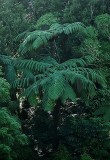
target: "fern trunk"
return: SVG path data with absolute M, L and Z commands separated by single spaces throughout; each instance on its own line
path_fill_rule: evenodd
M 57 150 L 57 149 L 59 145 L 59 137 L 58 130 L 60 119 L 60 110 L 61 104 L 60 100 L 58 100 L 54 108 L 53 113 L 53 121 L 54 129 L 53 127 L 54 133 L 54 135 L 53 140 L 54 138 L 53 143 L 53 149 L 54 151 Z

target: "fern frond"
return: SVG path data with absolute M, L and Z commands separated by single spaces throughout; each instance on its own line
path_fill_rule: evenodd
M 87 66 L 87 64 L 91 64 L 97 59 L 95 57 L 91 55 L 86 55 L 88 56 L 84 56 L 83 60 L 84 59 L 86 63 Z
M 50 99 L 51 98 L 49 98 L 47 93 L 49 92 L 47 91 L 43 93 L 45 94 L 44 95 L 42 101 L 42 106 L 45 111 L 52 111 L 55 105 L 55 101 Z
M 64 30 L 64 33 L 68 35 L 69 34 L 71 34 L 75 32 L 79 32 L 84 31 L 85 26 L 80 22 L 76 22 L 74 23 L 68 24 L 64 27 L 63 32 Z
M 27 87 L 28 87 L 30 83 L 28 82 L 30 82 L 30 78 L 21 78 L 23 79 L 18 79 L 13 82 L 12 85 L 13 88 L 17 88 L 16 87 L 20 88 L 24 87 L 22 88 Z
M 79 59 L 71 59 L 59 65 L 63 68 L 66 69 L 71 69 L 79 66 L 84 67 L 86 64 L 85 60 L 81 58 L 77 58 Z
M 49 56 L 47 56 L 42 58 L 38 61 L 45 63 L 52 64 L 50 65 L 57 66 L 58 64 L 58 62 L 53 58 Z
M 27 88 L 25 90 L 22 95 L 22 96 L 29 97 L 33 92 L 37 95 L 39 93 L 40 81 L 40 80 L 36 82 L 35 82 Z
M 23 69 L 23 70 L 21 68 L 22 73 L 23 72 L 22 77 L 25 78 L 34 78 L 34 75 L 31 70 L 27 69 Z
M 63 33 L 63 26 L 61 24 L 57 23 L 54 24 L 53 23 L 48 31 L 53 35 L 51 36 L 53 36 Z
M 62 103 L 65 104 L 66 100 L 72 100 L 74 103 L 76 101 L 76 97 L 77 97 L 75 92 L 73 88 L 68 84 L 66 84 L 65 87 L 65 89 L 63 93 L 60 98 Z
M 57 23 L 53 24 L 50 28 L 49 30 L 43 31 L 42 30 L 40 31 L 41 30 L 30 32 L 29 34 L 25 39 L 21 45 L 19 49 L 20 52 L 22 53 L 26 53 L 28 51 L 35 50 L 42 46 L 43 45 L 47 44 L 51 38 L 52 39 L 54 36 L 58 36 L 58 35 L 63 33 L 64 34 L 71 34 L 75 32 L 81 32 L 85 29 L 83 24 L 79 22 L 74 22 L 76 23 L 62 25 Z
M 14 65 L 19 68 L 25 68 L 31 70 L 35 70 L 40 72 L 44 72 L 47 68 L 53 66 L 51 64 L 40 62 L 35 61 L 31 60 L 18 60 L 14 62 Z
M 27 37 L 30 33 L 31 32 L 26 31 L 18 35 L 15 39 L 15 41 L 19 41 Z
M 100 73 L 95 72 L 93 69 L 81 67 L 75 67 L 73 68 L 72 66 L 71 70 L 66 69 L 68 70 L 66 71 L 65 69 L 64 74 L 68 74 L 66 75 L 70 74 L 72 77 L 73 74 L 77 76 L 79 76 L 79 79 L 81 75 L 82 79 L 85 78 L 83 79 L 87 79 L 93 82 L 93 83 L 97 83 L 104 87 L 106 87 L 106 82 L 104 78 L 105 77 L 102 77 Z
M 90 79 L 85 77 L 83 74 L 75 72 L 76 71 L 65 70 L 67 71 L 61 71 L 63 75 L 64 75 L 66 80 L 73 85 L 74 84 L 75 84 L 80 81 L 81 85 L 83 88 L 83 89 L 87 89 L 89 84 L 93 85 L 93 84 Z
M 48 95 L 50 99 L 55 100 L 56 100 L 60 97 L 63 92 L 65 88 L 65 84 L 66 82 L 63 76 L 58 73 L 54 73 L 51 78 L 52 78 L 51 87 L 50 85 L 49 91 L 49 95 Z
M 30 32 L 30 33 L 25 39 L 19 49 L 20 52 L 24 53 L 29 50 L 30 52 L 32 49 L 36 49 L 45 44 L 49 41 L 48 40 L 52 38 L 52 34 L 46 31 L 32 31 L 34 32 Z M 31 42 L 31 46 L 30 44 Z
M 50 108 L 51 111 L 57 100 L 60 99 L 63 103 L 64 104 L 66 100 L 71 99 L 69 100 L 75 101 L 77 96 L 76 94 L 78 93 L 80 94 L 84 92 L 82 91 L 86 92 L 85 98 L 86 97 L 92 97 L 95 95 L 96 89 L 96 84 L 99 84 L 104 87 L 105 83 L 105 82 L 104 78 L 93 70 L 89 68 L 86 68 L 86 60 L 83 58 L 82 60 L 81 58 L 77 59 L 72 59 L 68 61 L 61 64 L 59 64 L 55 61 L 53 59 L 48 59 L 48 57 L 46 61 L 51 60 L 51 62 L 46 63 L 42 60 L 37 62 L 38 61 L 28 60 L 22 60 L 16 61 L 15 60 L 14 65 L 23 71 L 24 73 L 21 74 L 21 79 L 18 79 L 20 80 L 14 82 L 14 87 L 23 87 L 24 91 L 23 96 L 28 97 L 33 93 L 34 93 L 39 96 L 42 102 L 43 107 L 47 110 Z M 26 69 L 28 73 L 29 71 L 29 75 L 24 72 Z
M 37 35 L 35 40 L 32 45 L 34 49 L 36 49 L 43 45 L 47 44 L 50 39 L 52 38 L 52 34 L 48 33 L 50 32 L 42 31 L 44 32 L 41 32 Z

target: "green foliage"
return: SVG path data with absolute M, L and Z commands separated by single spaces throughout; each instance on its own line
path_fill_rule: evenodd
M 102 36 L 109 39 L 110 37 L 110 15 L 108 14 L 104 14 L 97 16 L 95 22 L 97 26 L 97 28 L 99 32 L 101 35 Z
M 89 26 L 88 28 L 87 26 L 85 33 L 86 33 L 86 37 L 81 46 L 81 49 L 80 49 L 82 53 L 82 54 L 87 55 L 88 54 L 94 57 L 92 58 L 95 60 L 96 60 L 100 53 L 100 47 L 101 47 L 97 37 L 98 37 L 98 35 L 96 29 L 91 26 Z
M 6 109 L 0 109 L 0 138 L 0 158 L 4 160 L 9 159 L 9 160 L 16 159 L 20 156 L 19 155 L 20 151 L 22 151 L 23 146 L 28 144 L 27 138 L 26 135 L 22 134 L 21 129 L 21 127 L 17 119 L 10 114 Z
M 9 83 L 3 78 L 0 78 L 0 96 L 1 102 L 6 102 L 10 100 L 10 95 L 9 91 L 10 87 Z
M 54 108 L 55 102 L 55 101 L 59 99 L 60 98 L 64 105 L 66 101 L 66 100 L 71 99 L 72 101 L 76 101 L 76 95 L 78 91 L 81 95 L 81 92 L 86 92 L 86 97 L 92 97 L 95 93 L 95 83 L 97 83 L 103 86 L 105 85 L 104 79 L 101 76 L 91 69 L 85 67 L 86 63 L 86 60 L 82 59 L 72 59 L 59 65 L 56 61 L 55 66 L 53 63 L 53 65 L 49 63 L 40 62 L 29 60 L 23 60 L 15 62 L 15 66 L 19 68 L 25 68 L 31 71 L 33 71 L 33 75 L 35 73 L 34 77 L 28 77 L 28 75 L 26 75 L 26 77 L 21 78 L 12 83 L 13 87 L 21 87 L 25 88 L 24 94 L 23 95 L 27 97 L 34 93 L 39 96 L 41 100 L 42 98 L 40 95 L 41 91 L 43 95 L 43 97 L 43 107 L 47 110 L 52 109 L 53 106 Z M 80 89 L 80 91 L 77 87 L 76 89 L 77 85 L 79 85 Z
M 11 82 L 14 81 L 16 77 L 16 74 L 13 64 L 11 57 L 3 55 L 0 55 L 0 63 L 3 67 L 4 66 L 5 77 L 9 83 L 13 83 Z
M 37 49 L 42 46 L 47 44 L 52 38 L 57 37 L 62 34 L 67 35 L 72 34 L 75 32 L 80 32 L 86 35 L 86 39 L 81 50 L 83 53 L 83 58 L 79 58 L 71 59 L 67 61 L 60 64 L 53 59 L 51 57 L 51 63 L 49 62 L 48 64 L 48 59 L 44 61 L 45 60 L 39 62 L 31 60 L 23 60 L 15 61 L 15 66 L 22 69 L 27 69 L 31 71 L 32 71 L 34 76 L 30 77 L 27 76 L 22 79 L 15 81 L 13 85 L 15 87 L 22 87 L 26 89 L 23 95 L 28 97 L 33 91 L 43 102 L 43 107 L 47 110 L 52 109 L 56 103 L 55 102 L 59 99 L 61 100 L 64 105 L 66 101 L 66 100 L 70 99 L 71 100 L 76 101 L 76 98 L 78 98 L 77 93 L 81 96 L 80 94 L 86 92 L 86 95 L 82 96 L 86 98 L 94 96 L 95 92 L 95 84 L 98 83 L 103 86 L 104 86 L 104 81 L 102 77 L 96 73 L 95 72 L 95 71 L 91 69 L 86 67 L 86 65 L 90 64 L 93 60 L 93 56 L 96 55 L 95 56 L 99 55 L 99 46 L 100 48 L 97 38 L 97 34 L 94 28 L 93 27 L 89 27 L 85 29 L 84 25 L 82 23 L 76 22 L 77 23 L 67 24 L 62 25 L 60 24 L 56 23 L 50 26 L 50 29 L 43 31 L 37 31 L 37 30 L 29 33 L 27 37 L 26 36 L 24 40 L 20 47 L 20 52 L 25 53 L 32 50 L 32 51 Z M 89 49 L 89 53 L 87 53 L 88 51 Z
M 66 0 L 62 1 L 58 0 L 27 0 L 0 0 L 0 66 L 2 66 L 2 72 L 0 71 L 0 103 L 1 107 L 0 112 L 0 159 L 5 160 L 34 160 L 38 159 L 43 160 L 59 159 L 90 160 L 101 160 L 110 160 L 110 140 L 109 136 L 110 124 L 110 72 L 110 43 L 110 0 Z M 24 134 L 25 132 L 31 140 L 31 143 L 27 145 L 27 138 Z M 21 122 L 21 126 L 17 119 L 12 115 L 18 115 Z M 2 107 L 8 108 L 11 112 L 10 113 Z M 8 81 L 12 86 L 8 85 Z
M 58 133 L 57 137 L 58 138 L 54 137 L 54 126 L 53 122 L 52 113 L 48 113 L 43 110 L 40 108 L 37 109 L 35 115 L 37 116 L 33 117 L 32 123 L 33 122 L 34 123 L 33 127 L 33 131 L 35 136 L 36 141 L 36 145 L 38 145 L 38 150 L 41 150 L 41 154 L 44 153 L 43 150 L 48 154 L 51 150 L 51 155 L 53 155 L 54 156 L 49 159 L 56 157 L 60 159 L 62 153 L 62 158 L 70 158 L 67 156 L 71 156 L 73 160 L 74 159 L 80 159 L 81 155 L 82 155 L 87 158 L 89 157 L 93 157 L 93 159 L 103 160 L 104 157 L 107 157 L 109 159 L 110 154 L 109 153 L 109 145 L 110 141 L 108 137 L 109 127 L 106 126 L 102 124 L 100 119 L 96 118 L 97 119 L 89 117 L 87 116 L 91 114 L 86 110 L 86 106 L 78 106 L 73 104 L 73 108 L 68 105 L 64 107 L 66 108 L 61 107 L 60 110 L 60 120 L 58 124 Z M 52 146 L 55 140 L 56 142 L 59 138 L 60 147 L 57 148 L 57 152 L 56 150 L 54 151 Z M 61 148 L 65 148 L 66 146 L 66 150 L 64 153 L 64 149 Z M 88 155 L 83 154 L 88 152 Z M 68 153 L 65 156 L 65 152 Z M 82 108 L 82 112 L 81 110 L 80 108 Z M 102 154 L 99 152 L 103 152 Z M 56 156 L 54 155 L 57 154 Z
M 103 41 L 101 43 L 101 50 L 100 59 L 100 63 L 104 64 L 106 65 L 104 66 L 105 68 L 108 63 L 109 65 L 110 57 L 110 53 L 109 55 L 110 49 L 110 47 L 109 42 Z M 103 55 L 103 53 L 104 53 L 104 54 Z M 105 73 L 106 73 L 106 72 L 105 71 Z
M 81 160 L 93 160 L 89 155 L 85 153 L 85 154 L 82 155 Z
M 105 90 L 99 91 L 97 95 L 97 99 L 96 101 L 95 99 L 93 104 L 95 105 L 96 109 L 94 113 L 95 116 L 99 116 L 104 122 L 109 122 L 110 120 L 110 102 L 109 98 L 110 96 L 109 85 L 107 90 Z
M 45 26 L 50 26 L 55 23 L 58 23 L 58 18 L 56 18 L 52 13 L 48 13 L 44 15 L 40 17 L 40 18 L 37 22 L 36 29 L 41 29 L 42 27 L 45 28 L 45 27 L 48 28 Z
M 67 34 L 65 35 L 71 34 L 75 32 L 83 32 L 84 28 L 84 25 L 82 23 L 78 22 L 70 24 L 66 24 L 62 25 L 57 23 L 51 25 L 49 30 L 41 31 L 43 30 L 38 30 L 28 33 L 28 35 L 24 40 L 19 49 L 20 52 L 25 53 L 29 51 L 35 50 L 42 46 L 42 45 L 46 45 L 47 44 L 49 40 L 54 39 L 52 38 L 57 37 L 61 34 Z
M 68 151 L 65 146 L 61 145 L 60 145 L 58 149 L 58 150 L 54 156 L 53 160 L 72 160 L 72 159 Z
M 16 50 L 18 45 L 17 43 L 16 45 L 14 40 L 15 38 L 19 33 L 24 31 L 29 25 L 25 17 L 26 17 L 26 13 L 22 4 L 17 2 L 16 0 L 1 0 L 0 3 L 0 53 L 3 53 L 7 55 L 12 55 L 16 54 Z
M 0 78 L 0 100 L 1 98 L 0 103 L 9 102 L 10 98 L 10 94 L 9 89 L 10 91 L 10 86 L 8 82 L 6 81 L 7 80 L 1 77 Z M 0 77 L 2 75 L 1 68 L 0 69 Z
M 31 106 L 36 106 L 38 104 L 38 100 L 35 93 L 34 92 L 32 93 L 31 94 L 28 98 L 28 100 Z

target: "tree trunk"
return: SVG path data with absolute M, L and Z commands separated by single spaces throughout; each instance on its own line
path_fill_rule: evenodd
M 60 110 L 61 104 L 60 100 L 58 100 L 55 107 L 54 106 L 53 115 L 53 122 L 54 128 L 53 126 L 54 130 L 53 128 L 54 132 L 54 135 L 53 140 L 54 138 L 53 143 L 53 149 L 54 151 L 57 150 L 57 149 L 59 145 L 59 137 L 58 130 L 60 119 Z

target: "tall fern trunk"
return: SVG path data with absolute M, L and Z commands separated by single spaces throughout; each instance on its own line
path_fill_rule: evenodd
M 54 106 L 53 115 L 53 120 L 54 128 L 53 126 L 54 135 L 53 140 L 54 138 L 53 143 L 53 149 L 54 151 L 57 150 L 57 149 L 59 145 L 59 141 L 58 128 L 60 120 L 60 110 L 61 104 L 60 100 L 58 100 L 55 107 Z

